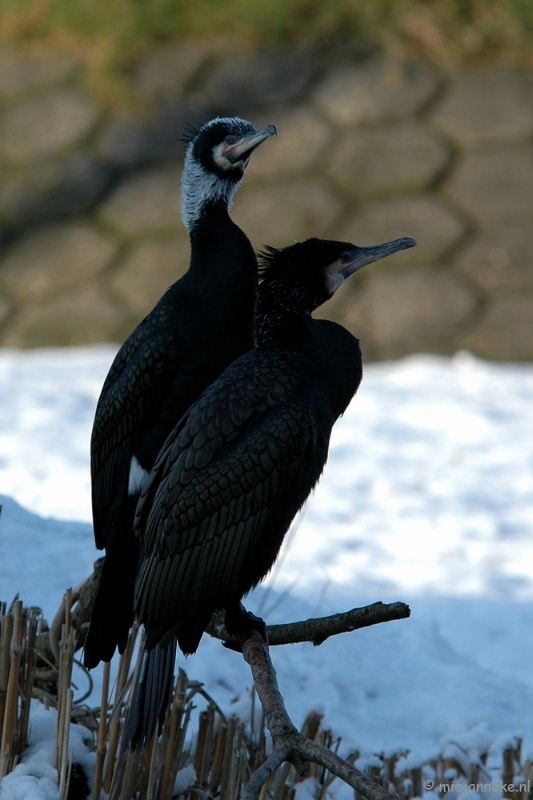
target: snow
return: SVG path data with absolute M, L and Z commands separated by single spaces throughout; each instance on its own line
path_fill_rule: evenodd
M 273 649 L 272 654 L 288 709 L 298 725 L 309 710 L 319 709 L 347 749 L 358 750 L 361 758 L 408 749 L 410 764 L 419 765 L 446 747 L 459 746 L 474 759 L 491 741 L 496 749 L 521 734 L 527 751 L 533 749 L 533 636 L 533 417 L 533 365 L 487 363 L 462 352 L 455 357 L 413 356 L 397 362 L 367 365 L 361 391 L 334 430 L 328 466 L 315 493 L 288 535 L 280 560 L 263 586 L 248 599 L 248 607 L 273 623 L 329 613 L 372 602 L 403 600 L 411 605 L 413 617 L 333 638 L 318 648 L 305 644 Z M 90 519 L 89 443 L 92 418 L 100 388 L 116 348 L 110 346 L 32 351 L 0 350 L 0 489 L 4 508 L 0 523 L 0 598 L 10 601 L 17 591 L 26 604 L 40 606 L 50 621 L 66 588 L 84 579 L 100 553 L 94 549 Z M 250 674 L 241 657 L 205 636 L 197 655 L 179 662 L 192 678 L 200 680 L 225 710 L 246 712 Z M 56 772 L 47 768 L 45 710 L 32 709 L 32 747 L 14 773 L 2 782 L 0 799 L 57 797 Z
M 196 771 L 193 765 L 189 764 L 179 771 L 176 776 L 174 787 L 174 794 L 177 795 L 182 793 L 191 786 L 193 785 L 197 778 Z
M 55 734 L 57 722 L 57 713 L 55 709 L 45 709 L 40 702 L 33 700 L 30 713 L 32 727 L 30 745 L 24 755 L 23 762 L 18 764 L 12 772 L 2 779 L 0 787 L 0 800 L 58 800 L 58 774 L 53 765 L 55 757 Z M 79 725 L 71 725 L 69 744 L 73 757 L 73 761 L 81 765 L 87 773 L 93 772 L 96 758 L 95 754 L 88 751 L 83 740 L 90 738 L 87 729 Z

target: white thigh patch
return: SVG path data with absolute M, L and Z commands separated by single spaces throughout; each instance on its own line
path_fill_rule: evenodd
M 148 471 L 143 469 L 135 456 L 133 456 L 130 465 L 128 492 L 130 496 L 141 492 L 146 482 L 149 475 Z

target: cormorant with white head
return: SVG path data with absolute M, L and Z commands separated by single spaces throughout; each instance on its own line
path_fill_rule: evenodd
M 239 634 L 253 626 L 264 631 L 264 623 L 245 611 L 240 600 L 270 571 L 292 519 L 304 503 L 325 466 L 332 426 L 354 396 L 363 374 L 359 341 L 339 324 L 311 318 L 311 312 L 327 300 L 348 277 L 367 264 L 417 244 L 410 236 L 377 246 L 360 248 L 348 243 L 311 239 L 278 251 L 270 248 L 263 254 L 254 320 L 255 348 L 228 367 L 189 410 L 169 436 L 144 487 L 137 507 L 135 528 L 142 544 L 135 590 L 136 616 L 146 629 L 145 653 L 126 728 L 125 743 L 136 749 L 147 744 L 165 712 L 171 686 L 176 643 L 186 655 L 195 652 L 213 611 L 224 608 L 227 631 Z
M 272 124 L 256 131 L 251 123 L 238 117 L 212 119 L 197 131 L 187 147 L 182 184 L 182 217 L 191 237 L 190 271 L 168 289 L 151 313 L 139 324 L 120 349 L 107 376 L 98 402 L 91 440 L 92 503 L 95 540 L 98 549 L 106 548 L 104 567 L 84 650 L 84 664 L 90 668 L 111 658 L 117 646 L 122 653 L 133 618 L 133 587 L 139 547 L 131 529 L 136 501 L 164 441 L 177 420 L 226 366 L 253 347 L 252 322 L 258 260 L 248 239 L 228 214 L 253 150 L 277 131 Z

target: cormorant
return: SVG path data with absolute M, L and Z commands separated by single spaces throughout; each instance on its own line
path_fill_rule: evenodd
M 106 558 L 84 650 L 84 662 L 89 669 L 112 658 L 116 646 L 123 652 L 133 618 L 133 588 L 139 548 L 132 526 L 135 506 L 143 484 L 166 438 L 175 423 L 225 367 L 253 347 L 252 322 L 258 262 L 249 239 L 230 218 L 229 211 L 253 151 L 277 131 L 272 124 L 256 131 L 250 122 L 237 117 L 211 119 L 189 139 L 182 180 L 182 216 L 191 238 L 190 271 L 168 289 L 151 313 L 137 326 L 118 352 L 108 374 L 98 402 L 91 440 L 92 503 L 95 541 L 98 549 L 106 548 Z
M 367 264 L 417 244 L 409 236 L 385 244 L 360 248 L 348 243 L 310 239 L 278 251 L 269 247 L 262 255 L 254 321 L 254 350 L 242 356 L 223 372 L 188 411 L 169 436 L 144 487 L 136 510 L 135 529 L 142 545 L 135 587 L 135 614 L 146 630 L 145 654 L 126 728 L 125 744 L 138 749 L 151 739 L 157 720 L 164 716 L 171 685 L 177 642 L 184 654 L 194 654 L 213 611 L 224 608 L 227 631 L 241 633 L 251 626 L 264 631 L 264 622 L 246 612 L 240 600 L 270 571 L 292 520 L 310 493 L 326 463 L 331 429 L 357 390 L 363 374 L 359 341 L 339 324 L 311 318 L 311 312 L 327 300 L 348 277 Z

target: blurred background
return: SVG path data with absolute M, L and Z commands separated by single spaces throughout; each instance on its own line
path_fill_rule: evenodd
M 29 347 L 122 341 L 188 264 L 188 238 L 178 213 L 184 130 L 217 114 L 239 114 L 259 125 L 275 123 L 279 134 L 254 155 L 235 203 L 234 217 L 259 249 L 265 244 L 283 246 L 312 235 L 369 244 L 404 235 L 416 236 L 420 246 L 367 269 L 324 309 L 323 314 L 341 321 L 361 338 L 367 360 L 386 359 L 421 351 L 451 354 L 462 348 L 489 359 L 529 360 L 533 359 L 533 8 L 528 0 L 170 0 L 3 0 L 0 15 L 0 346 Z

